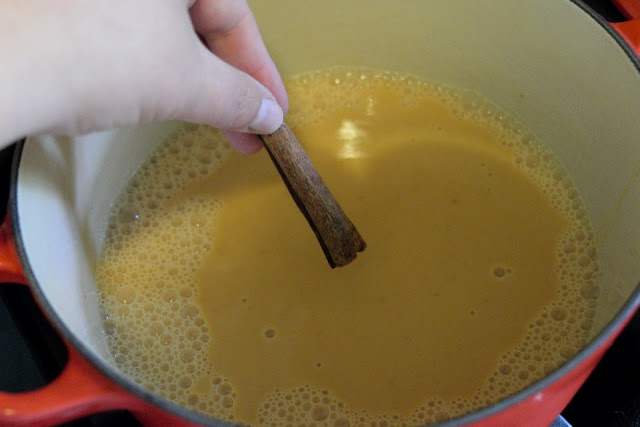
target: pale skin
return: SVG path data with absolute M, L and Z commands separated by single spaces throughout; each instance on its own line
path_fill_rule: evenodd
M 0 149 L 23 136 L 42 133 L 79 134 L 157 120 L 178 119 L 222 128 L 236 149 L 246 155 L 258 151 L 262 145 L 256 134 L 273 132 L 279 127 L 288 108 L 288 99 L 279 74 L 263 42 L 254 18 L 245 0 L 15 0 L 0 2 Z

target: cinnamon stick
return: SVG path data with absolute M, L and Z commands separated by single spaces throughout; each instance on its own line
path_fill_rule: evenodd
M 271 158 L 279 172 L 293 199 L 313 230 L 327 259 L 329 265 L 333 268 L 347 265 L 356 258 L 357 254 L 366 248 L 366 244 L 354 225 L 346 215 L 327 187 L 322 179 L 312 164 L 308 156 L 287 125 L 285 123 L 274 133 L 260 136 Z

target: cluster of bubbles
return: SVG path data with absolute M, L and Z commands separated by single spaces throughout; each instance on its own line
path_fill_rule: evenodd
M 369 94 L 381 86 L 400 91 L 404 96 L 403 105 L 409 107 L 419 102 L 421 96 L 436 86 L 430 82 L 405 74 L 360 69 L 337 67 L 301 74 L 287 82 L 287 90 L 291 98 L 296 99 L 287 118 L 288 124 L 292 127 L 312 124 L 320 121 L 340 108 L 348 112 L 353 109 L 361 109 L 360 103 L 365 103 L 370 108 L 375 108 Z M 317 96 L 322 94 L 327 96 Z
M 205 318 L 197 302 L 199 292 L 196 274 L 204 256 L 213 246 L 213 227 L 220 202 L 202 197 L 179 196 L 191 184 L 212 173 L 228 156 L 231 148 L 218 130 L 186 124 L 169 137 L 138 170 L 114 205 L 106 233 L 103 254 L 95 269 L 100 301 L 104 315 L 104 332 L 118 368 L 125 374 L 160 395 L 196 410 L 232 419 L 235 394 L 227 380 L 211 373 L 207 352 L 211 339 Z
M 452 415 L 444 409 L 443 402 L 439 399 L 432 399 L 410 414 L 391 413 L 377 414 L 368 411 L 351 409 L 328 390 L 315 388 L 305 385 L 285 391 L 277 391 L 264 400 L 259 409 L 258 420 L 259 425 L 281 426 L 329 426 L 338 427 L 361 426 L 380 426 L 378 427 L 421 425 L 450 419 Z
M 108 227 L 104 252 L 96 271 L 102 307 L 105 314 L 104 330 L 117 365 L 121 371 L 148 388 L 176 402 L 213 417 L 234 421 L 235 390 L 222 373 L 213 371 L 207 356 L 207 347 L 214 345 L 198 303 L 197 271 L 203 256 L 215 244 L 213 226 L 220 202 L 204 198 L 180 197 L 181 192 L 216 169 L 229 155 L 230 147 L 219 132 L 209 128 L 185 125 L 158 148 L 134 176 L 114 207 Z M 530 323 L 521 343 L 502 356 L 487 380 L 472 396 L 449 399 L 429 397 L 411 413 L 370 413 L 351 407 L 328 391 L 304 384 L 289 390 L 277 390 L 266 397 L 257 411 L 259 425 L 288 425 L 371 426 L 427 424 L 452 418 L 496 402 L 540 379 L 569 359 L 587 343 L 590 337 L 599 293 L 596 250 L 590 225 L 582 203 L 573 183 L 554 155 L 520 125 L 478 94 L 426 81 L 411 75 L 350 68 L 334 68 L 298 76 L 286 84 L 295 105 L 287 120 L 292 127 L 320 121 L 336 108 L 351 108 L 355 102 L 371 102 L 365 97 L 340 97 L 341 88 L 359 89 L 363 95 L 382 85 L 402 93 L 407 107 L 426 96 L 439 98 L 455 116 L 481 124 L 493 132 L 513 161 L 539 188 L 557 212 L 567 220 L 567 231 L 558 242 L 556 271 L 561 283 L 558 296 Z M 507 286 L 511 268 L 507 265 L 496 265 L 490 273 Z M 265 338 L 275 337 L 276 330 L 265 329 Z M 319 93 L 331 94 L 321 98 L 313 95 Z
M 530 181 L 536 184 L 549 203 L 566 221 L 566 231 L 557 242 L 555 271 L 560 282 L 560 288 L 556 299 L 542 309 L 541 313 L 528 325 L 528 330 L 523 339 L 514 349 L 502 355 L 496 371 L 489 376 L 486 383 L 478 393 L 484 395 L 484 403 L 489 404 L 501 399 L 523 388 L 553 371 L 571 358 L 586 345 L 591 337 L 600 289 L 596 281 L 599 274 L 596 246 L 589 219 L 575 185 L 561 163 L 549 148 L 542 144 L 516 121 L 505 114 L 497 107 L 474 92 L 460 90 L 438 85 L 436 89 L 453 114 L 464 119 L 483 125 L 492 131 L 505 149 L 511 154 L 514 164 L 524 172 Z

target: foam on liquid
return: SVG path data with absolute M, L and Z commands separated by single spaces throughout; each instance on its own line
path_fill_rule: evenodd
M 242 232 L 224 214 L 243 194 L 264 193 L 266 212 L 272 192 L 284 192 L 274 171 L 268 159 L 255 156 L 248 158 L 234 154 L 220 133 L 210 128 L 186 125 L 166 140 L 140 168 L 115 204 L 108 228 L 104 251 L 95 271 L 105 320 L 105 333 L 119 370 L 162 396 L 216 418 L 259 425 L 418 425 L 451 418 L 495 402 L 536 381 L 573 356 L 589 340 L 598 294 L 596 253 L 589 222 L 576 189 L 553 155 L 512 119 L 479 96 L 411 76 L 360 69 L 337 68 L 301 75 L 287 83 L 293 109 L 286 119 L 300 139 L 334 120 L 340 145 L 325 157 L 344 168 L 350 181 L 371 179 L 367 163 L 349 162 L 372 154 L 362 146 L 370 141 L 357 133 L 386 119 L 378 114 L 380 99 L 407 109 L 402 116 L 414 120 L 396 146 L 378 148 L 389 153 L 378 156 L 391 162 L 406 153 L 419 158 L 422 145 L 434 143 L 424 135 L 440 135 L 445 150 L 462 129 L 477 131 L 479 140 L 492 142 L 490 150 L 467 141 L 464 149 L 477 155 L 476 194 L 491 204 L 491 180 L 504 172 L 496 164 L 530 182 L 556 218 L 551 222 L 558 229 L 546 282 L 538 291 L 546 294 L 525 319 L 504 318 L 498 322 L 522 324 L 517 340 L 508 338 L 498 353 L 482 363 L 474 360 L 474 351 L 455 349 L 455 338 L 448 342 L 447 331 L 466 330 L 461 342 L 471 342 L 485 319 L 502 312 L 488 310 L 491 300 L 464 301 L 447 309 L 456 313 L 448 320 L 462 325 L 442 325 L 440 341 L 411 345 L 395 338 L 425 326 L 408 317 L 409 329 L 378 337 L 382 354 L 397 356 L 381 369 L 380 360 L 367 360 L 368 347 L 360 354 L 337 345 L 327 350 L 318 346 L 317 357 L 291 369 L 296 380 L 270 371 L 269 366 L 249 367 L 273 356 L 275 361 L 295 357 L 285 352 L 295 348 L 292 330 L 305 323 L 283 324 L 274 315 L 245 324 L 248 315 L 283 299 L 276 280 L 265 296 L 259 297 L 255 287 L 242 288 L 252 261 L 264 247 L 252 248 L 251 236 L 243 244 L 244 258 L 237 260 L 217 247 Z M 377 244 L 367 218 L 376 211 L 358 206 L 358 194 L 343 189 L 323 164 L 323 144 L 305 147 L 332 190 L 370 245 L 353 266 L 327 273 L 329 277 L 354 274 L 376 258 Z M 515 258 L 494 260 L 479 283 L 489 283 L 483 298 L 499 298 L 522 277 Z M 416 288 L 414 298 L 429 306 L 456 294 L 455 270 L 441 272 L 452 280 L 442 283 Z M 316 299 L 326 299 L 350 330 L 359 328 L 349 314 L 358 313 L 361 295 L 355 293 L 352 301 L 329 299 L 331 284 L 327 283 Z M 303 236 L 292 258 L 317 255 L 318 277 L 328 268 L 312 234 Z M 459 384 L 441 382 L 449 376 L 431 355 L 441 350 L 453 360 L 461 359 Z M 383 301 L 373 301 L 383 325 L 422 306 L 386 311 Z M 410 289 L 393 282 L 359 284 L 356 290 Z M 298 232 L 298 219 L 284 219 L 285 225 L 276 226 L 276 217 L 267 219 L 279 233 Z M 419 227 L 415 231 L 426 247 L 433 232 Z M 464 260 L 484 243 L 468 242 L 469 252 L 457 254 Z M 337 324 L 312 341 L 310 345 L 330 338 Z M 446 195 L 452 206 L 465 203 L 464 196 Z M 417 176 L 402 185 L 431 185 Z M 289 207 L 301 222 L 300 231 L 308 227 L 293 204 Z M 412 254 L 396 248 L 397 258 L 412 260 Z M 210 280 L 226 275 L 237 283 L 217 283 Z M 350 371 L 369 373 L 367 378 L 349 379 Z M 416 380 L 413 395 L 405 395 L 412 375 Z M 253 328 L 250 333 L 232 330 L 235 324 Z M 398 354 L 385 352 L 387 343 L 398 346 Z M 478 340 L 475 347 L 481 355 L 488 343 Z M 268 214 L 256 210 L 244 222 Z M 340 370 L 338 360 L 354 369 Z M 448 119 L 431 123 L 433 115 Z M 518 230 L 506 230 L 507 235 L 518 236 Z M 287 251 L 288 240 L 276 251 Z M 357 370 L 370 362 L 372 370 Z M 237 177 L 247 173 L 246 183 Z M 360 383 L 365 392 L 356 395 Z M 271 278 L 267 270 L 259 276 Z

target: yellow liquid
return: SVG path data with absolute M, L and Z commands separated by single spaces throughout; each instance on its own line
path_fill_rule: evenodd
M 369 245 L 349 267 L 330 270 L 312 231 L 297 209 L 265 152 L 249 157 L 229 153 L 214 130 L 188 128 L 167 143 L 139 173 L 116 209 L 103 259 L 96 269 L 107 319 L 108 339 L 122 371 L 163 395 L 212 416 L 252 424 L 300 424 L 355 425 L 374 422 L 420 424 L 459 415 L 495 401 L 535 381 L 573 355 L 587 340 L 597 296 L 595 255 L 588 224 L 575 190 L 552 156 L 482 99 L 401 75 L 349 69 L 305 74 L 287 83 L 293 108 L 287 120 L 331 190 Z

